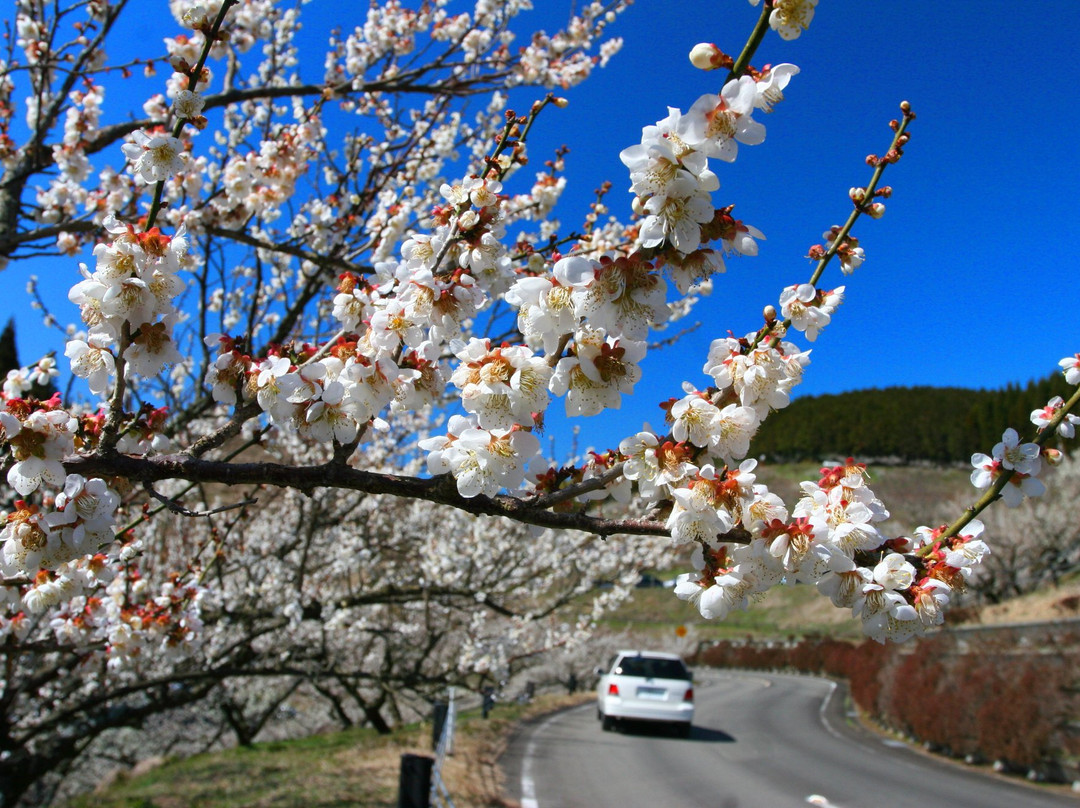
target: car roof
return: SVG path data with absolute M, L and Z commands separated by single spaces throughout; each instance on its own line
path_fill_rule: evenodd
M 681 660 L 682 658 L 677 654 L 668 652 L 630 649 L 622 649 L 617 652 L 619 656 L 638 656 L 664 659 Z

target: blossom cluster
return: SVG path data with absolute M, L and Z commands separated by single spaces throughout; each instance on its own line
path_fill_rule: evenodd
M 845 465 L 823 468 L 820 480 L 801 483 L 803 494 L 790 513 L 780 499 L 755 482 L 753 460 L 719 473 L 712 466 L 694 467 L 683 444 L 659 446 L 652 435 L 624 443 L 628 478 L 643 477 L 649 482 L 640 490 L 655 494 L 657 482 L 667 486 L 682 479 L 682 486 L 668 488 L 674 503 L 667 524 L 675 541 L 695 543 L 693 558 L 696 571 L 679 576 L 675 595 L 695 603 L 703 616 L 723 618 L 732 608 L 746 608 L 751 598 L 780 583 L 811 583 L 837 607 L 850 608 L 868 636 L 878 640 L 904 641 L 943 623 L 946 608 L 963 590 L 990 549 L 983 537 L 983 522 L 973 518 L 962 520 L 957 527 L 917 528 L 912 537 L 887 537 L 879 526 L 890 515 L 866 483 L 865 465 L 849 460 Z M 975 453 L 971 481 L 977 489 L 994 488 L 1008 507 L 1016 507 L 1026 497 L 1038 497 L 1047 490 L 1039 476 L 1044 463 L 1057 464 L 1062 454 L 1035 442 L 1022 443 L 1016 430 L 1009 428 L 990 454 Z M 1060 437 L 1073 438 L 1080 418 L 1064 409 L 1065 402 L 1058 396 L 1030 415 L 1040 434 L 1054 424 Z M 702 432 L 695 444 L 702 447 L 718 433 L 715 427 Z M 1078 366 L 1074 357 L 1060 361 L 1066 376 Z M 672 435 L 694 435 L 676 422 Z M 685 421 L 686 406 L 677 413 Z
M 806 583 L 813 585 L 837 607 L 850 608 L 868 636 L 881 641 L 906 639 L 941 623 L 952 587 L 960 584 L 980 558 L 983 545 L 975 541 L 981 526 L 972 523 L 965 534 L 946 547 L 934 545 L 934 563 L 924 560 L 921 553 L 927 545 L 920 539 L 886 539 L 879 526 L 890 514 L 866 483 L 865 466 L 852 462 L 822 469 L 821 479 L 802 483 L 802 495 L 790 513 L 781 500 L 754 481 L 752 460 L 744 462 L 735 473 L 729 471 L 719 480 L 714 473 L 694 485 L 693 494 L 681 494 L 676 502 L 700 502 L 702 490 L 721 517 L 706 529 L 684 537 L 698 541 L 693 557 L 696 571 L 678 576 L 675 595 L 694 603 L 706 618 L 722 618 L 735 608 L 747 608 L 751 599 L 780 584 Z M 673 513 L 669 523 L 684 516 Z
M 153 398 L 151 377 L 174 397 L 201 401 L 179 417 L 190 441 L 207 435 L 222 444 L 247 420 L 246 435 L 290 436 L 313 446 L 309 460 L 365 464 L 360 447 L 426 411 L 446 429 L 415 429 L 411 447 L 432 475 L 450 475 L 460 498 L 570 491 L 562 507 L 586 510 L 609 498 L 624 505 L 632 493 L 658 513 L 675 544 L 693 543 L 695 572 L 682 577 L 676 593 L 717 617 L 780 582 L 806 581 L 861 618 L 871 636 L 902 638 L 940 623 L 943 608 L 985 552 L 975 522 L 953 532 L 919 529 L 913 539 L 887 539 L 879 529 L 887 514 L 856 462 L 825 472 L 791 509 L 757 480 L 749 443 L 764 419 L 788 404 L 810 356 L 788 338 L 794 330 L 814 342 L 839 309 L 846 287 L 820 287 L 820 272 L 783 290 L 760 331 L 713 340 L 702 369 L 709 386 L 688 383 L 664 405 L 667 434 L 644 429 L 568 470 L 543 461 L 538 435 L 558 398 L 568 416 L 599 416 L 639 389 L 650 336 L 684 313 L 731 256 L 756 256 L 763 233 L 712 201 L 721 184 L 709 159 L 727 163 L 766 138 L 760 117 L 776 109 L 799 68 L 787 63 L 756 70 L 703 43 L 689 57 L 701 69 L 732 71 L 720 87 L 642 129 L 640 141 L 619 153 L 629 175 L 633 223 L 599 222 L 607 206 L 597 201 L 583 237 L 561 240 L 550 214 L 565 184 L 561 152 L 522 194 L 508 190 L 529 162 L 526 134 L 553 96 L 518 117 L 500 89 L 472 122 L 448 97 L 528 83 L 569 88 L 620 47 L 604 30 L 626 3 L 588 3 L 563 33 L 536 35 L 514 55 L 508 21 L 531 4 L 478 1 L 470 13 L 451 14 L 440 2 L 412 11 L 395 2 L 373 6 L 354 31 L 334 34 L 317 103 L 294 70 L 298 13 L 256 0 L 235 7 L 224 32 L 216 27 L 231 3 L 171 1 L 172 12 L 188 31 L 165 41 L 172 73 L 121 150 L 126 170 L 100 174 L 91 193 L 86 145 L 99 135 L 104 91 L 91 80 L 70 99 L 61 143 L 53 150 L 58 174 L 38 195 L 42 223 L 67 221 L 82 211 L 108 234 L 69 296 L 83 317 L 66 348 L 72 371 L 106 407 L 84 414 L 26 395 L 59 373 L 50 358 L 7 375 L 0 423 L 10 485 L 23 497 L 5 517 L 3 570 L 28 610 L 75 602 L 84 625 L 95 623 L 100 592 L 71 589 L 82 569 L 94 569 L 100 586 L 133 587 L 130 544 L 113 540 L 121 498 L 102 481 L 66 474 L 62 461 L 74 455 L 148 455 L 172 450 L 168 410 L 147 399 L 138 414 L 126 412 L 130 391 Z M 1040 492 L 1039 467 L 1049 452 L 1008 432 L 991 456 L 976 455 L 973 483 L 988 488 L 1007 477 L 1001 495 L 1008 504 Z M 127 602 L 100 626 L 165 626 L 170 642 L 189 641 L 198 627 L 199 588 L 182 576 L 135 613 Z M 196 146 L 223 99 L 209 96 L 215 59 L 230 58 L 229 79 L 260 40 L 265 57 L 223 112 L 213 145 Z M 834 255 L 847 275 L 866 257 L 848 227 L 835 226 L 809 252 L 823 264 Z M 768 5 L 769 23 L 785 40 L 799 36 L 811 22 L 817 0 L 776 0 Z M 325 106 L 377 123 L 379 137 L 359 131 L 342 137 L 342 154 L 328 152 Z M 217 260 L 221 284 L 201 273 L 198 333 L 181 301 L 184 269 L 207 269 Z M 251 248 L 251 260 L 237 265 L 188 243 L 216 244 L 223 232 Z M 1065 402 L 1051 401 L 1033 420 L 1071 437 L 1077 416 L 1058 417 Z M 856 212 L 879 217 L 889 190 L 850 190 Z M 43 34 L 28 18 L 18 25 L 21 47 L 40 56 Z M 402 69 L 415 53 L 438 46 L 449 50 L 429 68 Z M 446 89 L 413 107 L 390 100 L 431 85 Z M 208 349 L 204 368 L 181 350 L 180 328 L 192 345 Z M 136 638 L 117 635 L 109 648 L 139 648 Z M 80 237 L 66 233 L 59 249 L 77 252 Z M 1080 381 L 1077 362 L 1062 360 L 1069 381 Z M 536 221 L 539 232 L 510 235 L 514 227 Z M 130 215 L 153 190 L 146 218 Z M 300 602 L 288 604 L 290 620 L 304 613 Z
M 116 370 L 118 360 L 122 359 L 126 376 L 153 377 L 166 365 L 182 359 L 172 336 L 173 327 L 181 316 L 173 301 L 186 287 L 179 274 L 189 245 L 183 227 L 171 238 L 154 228 L 144 233 L 111 217 L 105 221 L 106 230 L 115 238 L 110 244 L 99 244 L 94 251 L 96 263 L 93 273 L 82 264 L 84 280 L 72 287 L 68 298 L 79 307 L 87 331 L 83 337 L 70 340 L 64 350 L 75 375 L 86 380 L 92 393 L 104 397 Z

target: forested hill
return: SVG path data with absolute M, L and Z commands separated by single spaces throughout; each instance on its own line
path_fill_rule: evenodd
M 1054 394 L 1066 397 L 1072 392 L 1060 372 L 1023 386 L 1013 384 L 998 390 L 927 387 L 894 387 L 797 398 L 785 409 L 772 414 L 762 426 L 752 444 L 750 456 L 765 456 L 774 460 L 821 460 L 851 456 L 861 460 L 929 461 L 943 463 L 967 463 L 975 451 L 989 453 L 1007 427 L 1012 426 L 1024 437 L 1031 435 L 1030 411 L 1043 407 Z

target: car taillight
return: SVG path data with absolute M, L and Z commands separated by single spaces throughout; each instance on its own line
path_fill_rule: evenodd
M 694 698 L 693 688 L 688 688 L 685 692 L 683 701 L 692 702 Z
M 614 683 L 609 684 L 608 693 L 609 696 L 619 696 L 618 686 Z

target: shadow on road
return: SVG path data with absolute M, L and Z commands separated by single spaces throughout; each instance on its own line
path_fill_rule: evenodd
M 672 736 L 674 731 L 666 725 L 653 722 L 625 720 L 619 722 L 618 727 L 619 731 L 629 735 Z M 691 733 L 689 739 L 681 739 L 693 742 L 732 743 L 736 740 L 733 736 L 721 730 L 695 725 L 691 729 Z

